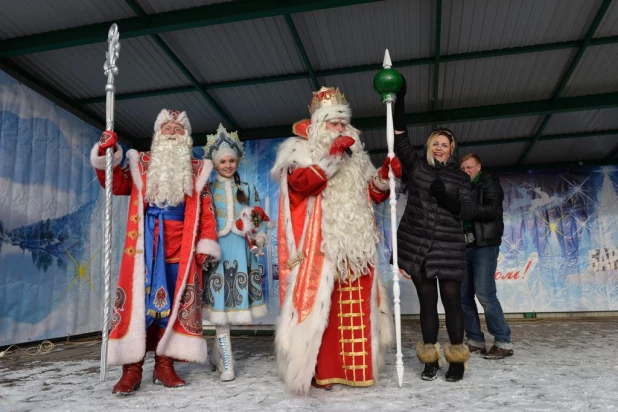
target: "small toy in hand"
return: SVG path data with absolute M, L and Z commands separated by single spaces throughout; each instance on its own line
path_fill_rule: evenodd
M 255 255 L 260 256 L 264 254 L 263 249 L 267 239 L 266 234 L 258 231 L 265 222 L 270 229 L 270 219 L 261 207 L 256 206 L 254 207 L 243 207 L 240 212 L 240 217 L 236 221 L 232 232 L 245 238 L 249 247 L 249 251 Z

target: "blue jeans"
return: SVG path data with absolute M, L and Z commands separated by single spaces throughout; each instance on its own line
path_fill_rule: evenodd
M 501 346 L 500 344 L 511 344 L 511 333 L 510 328 L 506 321 L 501 305 L 496 294 L 495 272 L 497 267 L 497 260 L 499 252 L 499 246 L 473 247 L 466 248 L 467 262 L 467 268 L 465 277 L 462 283 L 461 295 L 464 314 L 464 325 L 468 341 L 472 343 L 485 343 L 484 335 L 481 329 L 480 321 L 475 299 L 475 294 L 484 310 L 487 327 L 490 334 L 494 336 L 496 346 Z

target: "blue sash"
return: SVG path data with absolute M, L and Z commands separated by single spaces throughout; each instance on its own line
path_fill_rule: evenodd
M 169 295 L 167 278 L 166 273 L 165 252 L 164 235 L 164 220 L 184 221 L 184 216 L 185 204 L 181 202 L 178 206 L 162 208 L 155 206 L 149 206 L 146 212 L 145 225 L 145 249 L 144 253 L 146 268 L 146 277 L 145 281 L 146 293 L 146 321 L 147 325 L 151 324 L 154 319 L 166 318 L 170 315 L 173 296 Z M 154 238 L 155 224 L 158 219 L 159 227 L 156 251 L 153 258 L 154 246 Z M 173 284 L 172 289 L 176 289 Z

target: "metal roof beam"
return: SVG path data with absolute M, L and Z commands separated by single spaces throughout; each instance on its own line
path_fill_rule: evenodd
M 612 0 L 604 0 L 600 6 L 586 34 L 582 44 L 577 51 L 553 94 L 552 101 L 554 101 L 559 98 L 567 85 L 571 77 L 582 58 L 593 37 L 595 32 L 603 19 L 610 5 Z M 540 137 L 551 119 L 552 114 L 548 114 L 544 119 L 528 146 L 516 164 L 521 166 L 527 159 L 534 149 Z
M 298 13 L 316 10 L 375 2 L 384 0 L 241 0 L 171 11 L 150 15 L 145 19 L 137 17 L 82 26 L 50 32 L 36 34 L 0 41 L 0 58 L 4 58 L 106 41 L 109 28 L 112 23 L 117 23 L 121 34 L 121 38 L 127 38 L 150 35 L 173 31 L 275 16 Z
M 159 47 L 175 65 L 180 70 L 193 86 L 193 91 L 199 92 L 213 110 L 220 116 L 227 127 L 233 129 L 237 129 L 236 124 L 226 112 L 206 91 L 202 89 L 199 82 L 191 72 L 165 42 L 159 34 L 156 34 L 151 36 L 151 37 Z M 145 20 L 149 17 L 135 0 L 124 0 L 136 13 L 141 20 Z
M 515 117 L 540 115 L 618 107 L 618 93 L 562 98 L 555 101 L 548 100 L 544 101 L 533 101 L 459 109 L 453 109 L 406 114 L 406 121 L 408 126 L 415 126 L 430 125 L 436 123 L 453 123 Z M 273 126 L 241 130 L 237 131 L 243 140 L 252 140 L 292 136 L 291 124 Z M 355 127 L 365 131 L 385 129 L 386 125 L 384 115 L 375 117 L 357 118 L 352 121 Z M 206 132 L 200 133 L 196 132 L 193 137 L 195 146 L 204 145 Z M 583 137 L 586 135 L 579 135 L 573 134 L 573 137 Z M 605 132 L 594 132 L 599 136 Z
M 613 135 L 618 135 L 618 129 L 607 129 L 609 130 L 593 131 L 579 132 L 563 134 L 556 134 L 540 136 L 538 140 L 542 141 L 561 140 L 591 137 L 595 137 Z M 492 146 L 498 145 L 530 142 L 531 137 L 516 137 L 514 138 L 493 139 L 487 140 L 482 140 L 463 142 L 458 142 L 457 147 L 463 147 Z M 374 149 L 369 151 L 369 154 L 380 154 L 387 153 L 387 148 L 381 148 L 379 149 Z M 423 149 L 424 145 L 413 146 L 415 150 Z
M 583 44 L 583 40 L 541 44 L 532 46 L 526 46 L 449 55 L 440 55 L 440 62 L 453 62 L 522 54 L 568 49 L 579 47 Z M 236 87 L 303 79 L 307 79 L 311 77 L 308 72 L 304 72 L 256 78 L 205 84 L 199 85 L 202 89 L 207 90 Z M 122 100 L 189 92 L 193 91 L 193 87 L 176 87 L 145 91 L 120 94 L 116 94 L 116 100 Z M 313 71 L 316 77 L 323 77 L 373 71 L 379 71 L 382 67 L 382 63 L 372 64 L 317 71 Z M 435 58 L 427 57 L 393 62 L 393 68 L 399 68 L 435 64 Z M 597 46 L 614 44 L 618 43 L 618 36 L 591 39 L 589 46 Z M 77 100 L 79 104 L 105 103 L 105 95 Z
M 438 108 L 439 74 L 440 74 L 440 56 L 441 36 L 442 14 L 442 0 L 437 0 L 436 3 L 435 35 L 434 65 L 433 82 L 433 98 L 431 104 L 432 111 Z M 434 124 L 434 129 L 436 126 Z
M 286 22 L 298 49 L 313 86 L 313 90 L 317 91 L 320 89 L 320 85 L 314 72 L 308 56 L 304 47 L 292 18 L 289 14 L 286 14 L 285 17 Z

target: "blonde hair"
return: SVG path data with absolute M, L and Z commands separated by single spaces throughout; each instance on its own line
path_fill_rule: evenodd
M 427 140 L 426 145 L 426 158 L 429 165 L 433 167 L 435 166 L 435 160 L 431 151 L 431 148 L 435 140 L 440 136 L 446 136 L 450 143 L 451 152 L 450 155 L 452 156 L 456 148 L 456 144 L 455 139 L 453 134 L 450 130 L 446 129 L 437 129 L 430 134 Z

